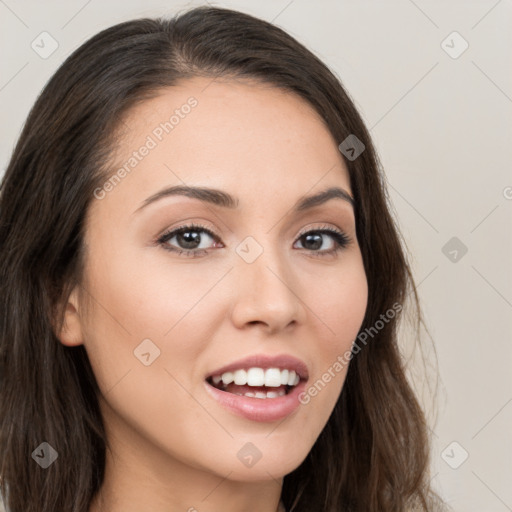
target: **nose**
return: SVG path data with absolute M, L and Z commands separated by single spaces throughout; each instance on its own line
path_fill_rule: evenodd
M 283 260 L 269 250 L 265 250 L 253 263 L 248 263 L 242 259 L 238 260 L 233 277 L 235 283 L 235 290 L 233 296 L 232 321 L 237 328 L 243 329 L 250 325 L 261 324 L 269 335 L 283 330 L 292 325 L 302 323 L 304 314 L 303 303 L 299 295 L 299 283 L 293 273 Z

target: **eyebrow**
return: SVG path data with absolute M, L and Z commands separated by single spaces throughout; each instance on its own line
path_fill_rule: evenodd
M 185 186 L 173 186 L 161 190 L 144 200 L 141 206 L 134 211 L 135 213 L 152 203 L 166 197 L 178 195 L 189 197 L 221 207 L 231 209 L 236 209 L 239 204 L 239 200 L 231 195 L 221 190 L 207 187 Z M 355 203 L 354 200 L 346 190 L 338 187 L 332 187 L 311 196 L 302 197 L 294 204 L 293 211 L 300 212 L 318 206 L 332 199 L 340 199 L 347 202 L 354 208 Z

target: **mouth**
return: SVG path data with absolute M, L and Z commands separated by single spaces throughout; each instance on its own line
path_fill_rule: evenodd
M 206 380 L 207 383 L 218 390 L 240 396 L 259 399 L 275 399 L 290 394 L 294 388 L 298 386 L 302 379 L 298 373 L 294 370 L 286 368 L 271 368 L 251 367 L 233 371 L 229 371 L 209 376 Z
M 297 412 L 301 404 L 300 397 L 305 389 L 308 378 L 306 366 L 296 365 L 301 374 L 290 368 L 282 368 L 274 365 L 269 368 L 251 366 L 234 370 L 232 365 L 225 371 L 217 371 L 205 378 L 205 385 L 208 395 L 222 407 L 234 414 L 255 422 L 272 422 L 281 420 Z

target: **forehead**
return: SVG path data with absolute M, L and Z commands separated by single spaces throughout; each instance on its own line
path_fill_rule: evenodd
M 292 92 L 271 85 L 249 80 L 216 80 L 202 77 L 184 81 L 175 86 L 160 90 L 157 96 L 140 103 L 126 114 L 121 124 L 110 173 L 123 166 L 128 171 L 111 195 L 124 202 L 136 198 L 142 200 L 162 186 L 183 185 L 212 186 L 230 191 L 247 201 L 256 199 L 262 195 L 282 201 L 288 198 L 293 201 L 313 188 L 322 189 L 332 186 L 341 186 L 350 192 L 349 175 L 335 140 L 321 117 L 310 104 Z

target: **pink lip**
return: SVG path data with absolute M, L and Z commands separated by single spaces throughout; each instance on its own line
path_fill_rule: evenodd
M 253 421 L 266 422 L 276 421 L 284 418 L 296 410 L 300 404 L 299 397 L 306 387 L 306 381 L 302 380 L 288 394 L 280 397 L 262 399 L 242 396 L 223 391 L 214 387 L 206 381 L 204 383 L 207 392 L 218 402 L 233 413 Z
M 261 354 L 247 357 L 229 364 L 210 373 L 204 378 L 207 378 L 217 375 L 221 375 L 226 372 L 241 369 L 247 369 L 253 367 L 257 367 L 265 369 L 272 368 L 287 369 L 294 370 L 303 381 L 307 380 L 309 376 L 307 365 L 302 361 L 292 356 L 284 354 L 276 356 L 272 356 Z M 278 399 L 270 399 L 274 401 Z

